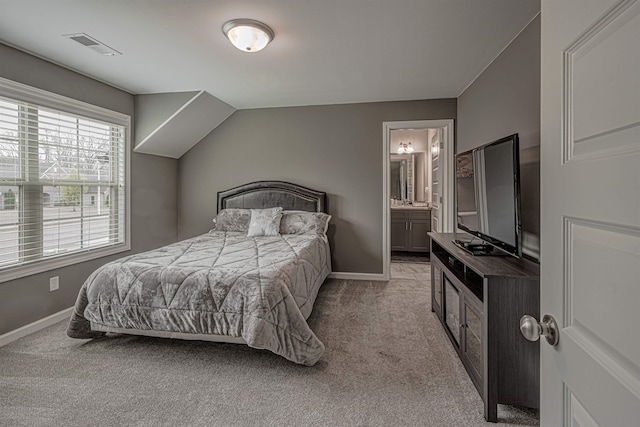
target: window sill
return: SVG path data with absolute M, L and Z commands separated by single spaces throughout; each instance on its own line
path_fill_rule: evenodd
M 54 257 L 46 260 L 36 261 L 32 264 L 10 267 L 0 270 L 0 283 L 6 282 L 48 271 L 61 268 L 124 252 L 131 250 L 129 242 L 97 249 L 86 250 L 88 251 Z

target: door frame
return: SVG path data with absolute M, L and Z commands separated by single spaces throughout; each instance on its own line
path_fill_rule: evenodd
M 383 122 L 383 193 L 382 197 L 383 215 L 382 233 L 383 247 L 383 280 L 389 280 L 391 255 L 390 240 L 390 184 L 389 180 L 390 174 L 391 130 L 414 129 L 444 128 L 443 137 L 443 148 L 441 152 L 443 164 L 442 178 L 443 182 L 441 186 L 444 197 L 442 205 L 442 232 L 453 232 L 454 204 L 453 190 L 454 191 L 453 167 L 454 139 L 454 119 L 439 119 L 435 120 L 401 121 Z

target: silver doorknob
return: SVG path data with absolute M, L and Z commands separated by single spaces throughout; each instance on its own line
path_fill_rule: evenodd
M 535 318 L 529 315 L 524 315 L 520 320 L 520 329 L 523 336 L 530 341 L 537 341 L 541 335 L 545 337 L 548 343 L 554 346 L 558 344 L 559 340 L 559 336 L 557 324 L 554 318 L 550 315 L 547 314 L 543 316 L 542 322 L 538 322 Z

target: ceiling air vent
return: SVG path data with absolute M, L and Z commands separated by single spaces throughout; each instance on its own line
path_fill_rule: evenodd
M 91 37 L 84 33 L 78 33 L 76 34 L 66 34 L 62 37 L 66 37 L 82 45 L 91 49 L 100 54 L 106 56 L 110 56 L 121 55 L 123 54 Z

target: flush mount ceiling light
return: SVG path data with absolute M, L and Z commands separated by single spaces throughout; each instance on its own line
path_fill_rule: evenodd
M 397 152 L 399 154 L 408 154 L 413 152 L 414 150 L 412 145 L 411 142 L 405 143 L 400 142 Z
M 222 28 L 222 31 L 235 47 L 245 52 L 257 52 L 263 49 L 269 42 L 273 40 L 275 35 L 272 29 L 264 23 L 255 20 L 247 19 L 235 19 L 225 23 Z

